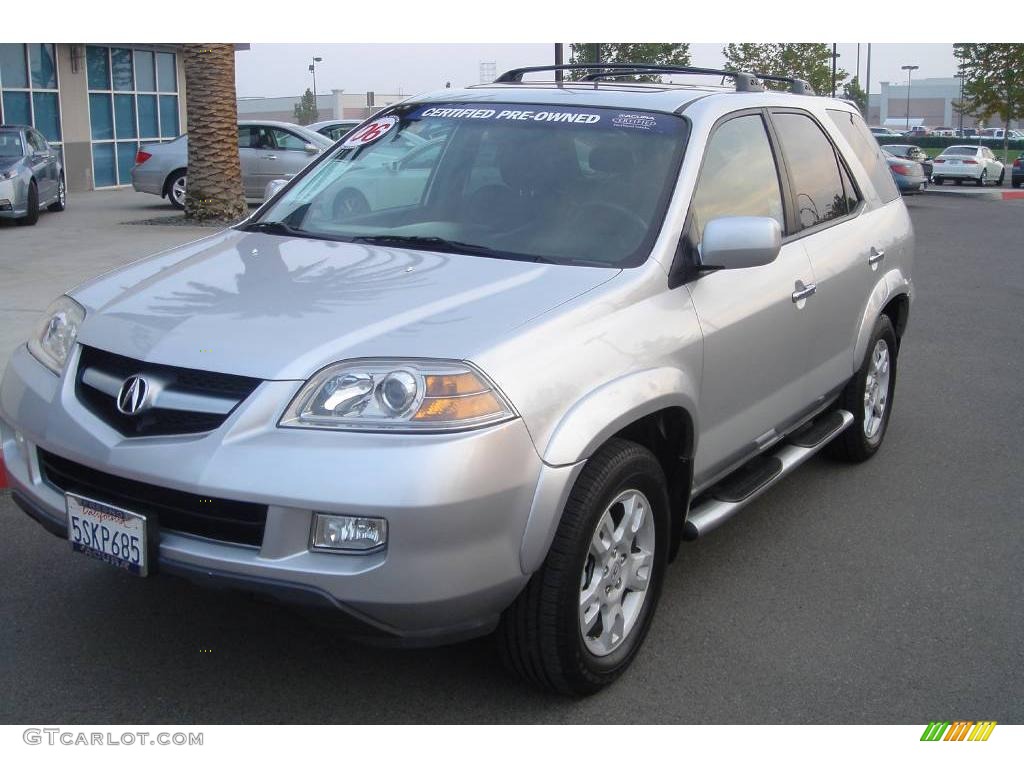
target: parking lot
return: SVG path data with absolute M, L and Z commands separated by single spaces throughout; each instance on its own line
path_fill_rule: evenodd
M 895 408 L 885 445 L 873 461 L 853 467 L 817 457 L 707 539 L 684 546 L 668 577 L 658 616 L 638 660 L 616 686 L 582 702 L 542 695 L 504 674 L 487 639 L 441 649 L 403 651 L 357 646 L 338 636 L 329 624 L 247 596 L 204 590 L 173 578 L 138 579 L 78 555 L 30 520 L 0 490 L 0 585 L 0 722 L 421 723 L 450 722 L 923 723 L 940 718 L 1024 722 L 1024 517 L 1019 436 L 1024 430 L 1024 361 L 1020 337 L 1024 289 L 1021 228 L 1024 201 L 936 193 L 908 199 L 917 234 L 916 299 L 901 356 Z M 6 360 L 52 297 L 102 270 L 210 232 L 199 228 L 121 224 L 170 212 L 160 201 L 127 191 L 73 196 L 67 213 L 43 215 L 35 228 L 0 227 L 0 363 Z

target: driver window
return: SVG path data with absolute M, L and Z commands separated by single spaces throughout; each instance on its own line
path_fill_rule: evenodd
M 307 142 L 294 134 L 282 129 L 276 128 L 270 129 L 278 149 L 287 150 L 296 150 L 303 151 Z
M 694 246 L 700 244 L 704 226 L 712 219 L 729 216 L 753 216 L 774 218 L 785 231 L 782 199 L 778 172 L 763 120 L 760 115 L 746 115 L 729 120 L 716 129 L 707 146 L 699 179 L 696 186 L 690 208 L 689 242 Z

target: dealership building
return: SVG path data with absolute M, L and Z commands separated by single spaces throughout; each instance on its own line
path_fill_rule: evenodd
M 897 130 L 908 129 L 916 126 L 960 128 L 961 115 L 956 107 L 961 97 L 959 78 L 923 78 L 911 81 L 909 88 L 907 82 L 880 82 L 880 93 L 870 94 L 868 119 L 871 125 L 885 126 Z M 962 125 L 966 128 L 978 128 L 980 120 L 964 112 Z M 997 114 L 984 119 L 984 127 L 1002 127 L 1002 121 Z M 1013 120 L 1010 128 L 1019 128 L 1019 121 Z
M 0 123 L 33 125 L 62 153 L 68 190 L 73 192 L 128 185 L 139 143 L 171 140 L 185 130 L 185 86 L 179 47 L 172 45 L 126 44 L 0 43 Z

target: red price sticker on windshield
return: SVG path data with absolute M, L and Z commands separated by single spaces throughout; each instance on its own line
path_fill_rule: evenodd
M 352 148 L 362 146 L 374 142 L 392 130 L 398 124 L 398 118 L 395 116 L 387 116 L 376 119 L 369 123 L 359 128 L 342 144 L 342 148 Z

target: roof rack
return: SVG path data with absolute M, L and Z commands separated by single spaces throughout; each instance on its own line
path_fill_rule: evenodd
M 806 81 L 801 79 L 774 75 L 755 74 L 730 70 L 670 65 L 656 65 L 640 63 L 579 63 L 575 64 L 543 65 L 517 68 L 505 72 L 495 79 L 494 83 L 521 83 L 525 74 L 537 72 L 573 70 L 586 70 L 590 73 L 583 77 L 584 81 L 595 82 L 603 78 L 625 75 L 656 74 L 690 74 L 728 77 L 734 79 L 736 91 L 748 92 L 765 90 L 760 80 L 768 80 L 789 83 L 791 92 L 804 95 L 814 95 L 814 91 Z

